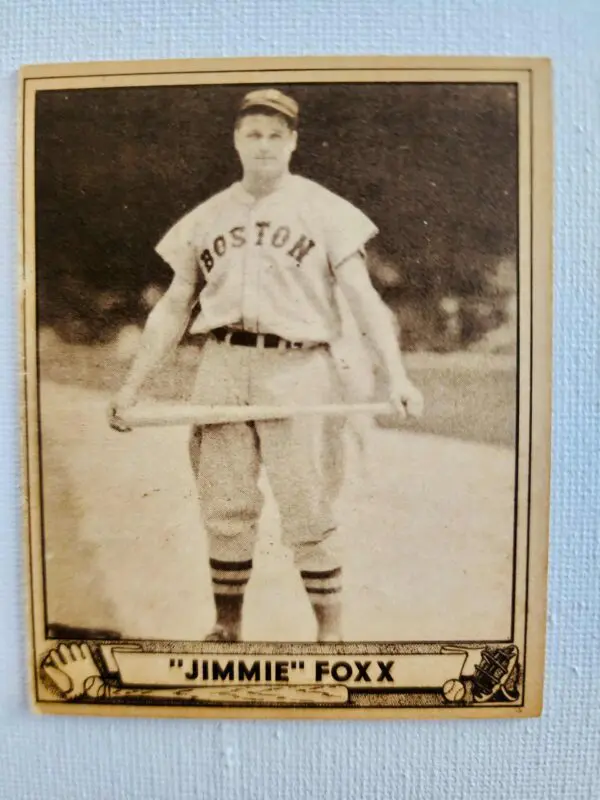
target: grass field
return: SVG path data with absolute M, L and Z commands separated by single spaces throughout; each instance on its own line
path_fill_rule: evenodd
M 426 406 L 425 416 L 420 420 L 402 423 L 403 429 L 471 441 L 513 447 L 515 440 L 516 401 L 514 358 L 463 353 L 440 355 L 415 353 L 406 355 L 405 360 L 410 376 L 424 394 Z M 41 378 L 55 382 L 108 392 L 116 391 L 122 382 L 128 363 L 118 359 L 112 346 L 85 347 L 65 344 L 53 336 L 42 338 L 40 350 Z M 192 347 L 180 348 L 175 357 L 162 367 L 145 390 L 150 397 L 162 400 L 185 400 L 190 392 L 195 371 L 196 353 Z M 385 418 L 378 420 L 381 427 L 394 427 L 397 423 Z
M 498 368 L 482 365 L 472 369 L 445 363 L 442 356 L 436 365 L 420 362 L 418 356 L 413 359 L 406 359 L 411 377 L 424 394 L 426 406 L 424 417 L 420 420 L 403 423 L 403 427 L 411 430 L 484 443 L 514 446 L 516 427 L 516 382 L 514 369 L 504 367 Z M 386 420 L 381 420 L 382 426 L 386 427 Z

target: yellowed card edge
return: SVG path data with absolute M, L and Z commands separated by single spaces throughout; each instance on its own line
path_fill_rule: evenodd
M 158 65 L 176 73 L 183 67 L 206 71 L 216 67 L 236 71 L 256 68 L 259 64 L 269 69 L 301 70 L 308 62 L 317 69 L 379 68 L 392 69 L 475 69 L 526 70 L 532 75 L 533 175 L 533 284 L 535 297 L 544 297 L 546 305 L 534 312 L 535 366 L 540 377 L 530 387 L 536 410 L 532 430 L 532 473 L 537 477 L 532 483 L 529 567 L 529 606 L 527 618 L 529 677 L 525 684 L 526 700 L 522 707 L 451 708 L 395 709 L 374 708 L 338 709 L 237 708 L 90 706 L 75 704 L 38 702 L 35 698 L 36 672 L 34 659 L 28 654 L 30 696 L 34 710 L 43 713 L 107 716 L 122 715 L 145 717 L 265 718 L 324 719 L 473 718 L 535 717 L 542 713 L 543 700 L 546 623 L 546 604 L 550 478 L 550 455 L 552 320 L 551 306 L 552 198 L 551 67 L 550 59 L 458 58 L 397 58 L 382 56 L 360 58 L 183 60 L 130 62 L 95 62 L 90 64 L 40 65 L 22 67 L 20 71 L 19 120 L 18 196 L 20 212 L 19 256 L 21 265 L 19 286 L 20 330 L 21 395 L 22 399 L 21 420 L 26 423 L 31 414 L 27 386 L 27 304 L 35 310 L 35 296 L 27 298 L 25 290 L 27 264 L 24 245 L 26 215 L 23 211 L 25 189 L 21 178 L 25 164 L 23 145 L 24 127 L 25 79 L 78 76 L 82 67 L 89 68 L 88 74 L 102 75 L 104 70 L 125 75 L 132 72 L 154 72 Z M 27 424 L 22 424 L 24 529 L 25 537 L 25 558 L 29 574 L 26 603 L 30 644 L 35 652 L 35 606 L 30 565 L 33 557 L 30 539 L 31 510 L 31 486 L 27 478 L 31 453 Z
M 378 69 L 403 70 L 452 70 L 457 69 L 536 71 L 550 68 L 550 58 L 540 57 L 447 56 L 400 56 L 377 54 L 379 55 L 349 56 L 260 57 L 139 60 L 47 63 L 23 65 L 20 69 L 21 79 L 56 78 L 83 75 L 137 74 L 142 73 L 154 74 L 160 70 L 167 72 L 196 71 L 200 72 L 221 71 L 285 70 L 300 71 L 308 69 L 323 70 L 355 70 Z

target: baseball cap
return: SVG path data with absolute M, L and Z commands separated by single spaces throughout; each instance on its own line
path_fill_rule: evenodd
M 254 90 L 245 95 L 240 105 L 239 112 L 241 113 L 253 108 L 268 108 L 277 112 L 294 121 L 297 121 L 299 110 L 298 103 L 292 98 L 277 89 L 270 88 L 264 89 Z

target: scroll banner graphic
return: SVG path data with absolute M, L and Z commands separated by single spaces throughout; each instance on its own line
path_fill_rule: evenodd
M 192 703 L 243 704 L 346 704 L 351 691 L 441 692 L 447 702 L 487 702 L 496 697 L 503 701 L 514 702 L 519 698 L 519 679 L 518 648 L 514 646 L 473 648 L 446 646 L 436 653 L 354 655 L 350 654 L 272 654 L 230 655 L 226 653 L 187 653 L 144 651 L 141 645 L 101 644 L 94 655 L 88 642 L 63 644 L 46 653 L 41 662 L 41 676 L 52 692 L 70 701 L 85 698 L 104 700 L 129 699 L 173 700 Z
M 273 684 L 338 686 L 342 685 L 348 688 L 391 689 L 441 689 L 449 679 L 458 679 L 468 656 L 467 651 L 437 654 L 375 655 L 362 656 L 333 655 L 263 655 L 235 656 L 207 654 L 148 653 L 117 646 L 103 646 L 102 651 L 108 667 L 119 675 L 119 681 L 122 686 L 202 686 L 221 687 L 233 684 Z

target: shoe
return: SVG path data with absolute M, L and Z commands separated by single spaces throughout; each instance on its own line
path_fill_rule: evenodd
M 329 633 L 319 634 L 317 639 L 318 643 L 337 643 L 343 641 L 343 638 L 340 633 L 330 632 Z
M 209 642 L 239 642 L 239 635 L 234 631 L 225 629 L 222 625 L 215 625 L 209 634 L 205 637 L 204 641 Z

